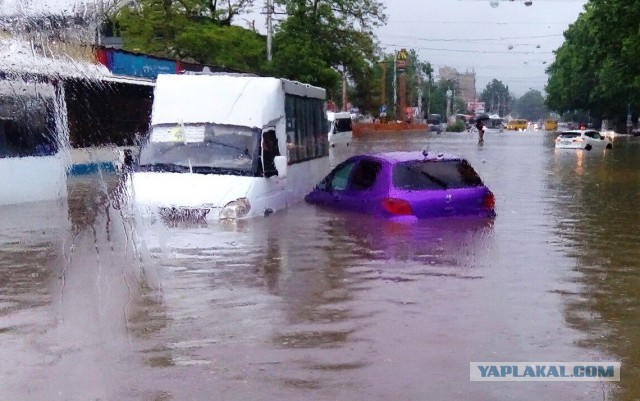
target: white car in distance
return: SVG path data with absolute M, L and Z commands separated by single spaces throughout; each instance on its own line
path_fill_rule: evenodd
M 612 149 L 613 146 L 611 141 L 603 136 L 598 131 L 592 130 L 568 130 L 559 134 L 555 142 L 555 148 L 560 149 L 583 149 L 587 150 L 596 149 Z
M 327 112 L 327 119 L 329 122 L 329 127 L 328 138 L 329 142 L 332 147 L 341 144 L 349 146 L 352 140 L 353 134 L 352 129 L 352 118 L 350 113 L 346 112 Z

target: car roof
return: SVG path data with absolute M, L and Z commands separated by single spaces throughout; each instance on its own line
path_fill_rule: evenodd
M 587 129 L 583 130 L 567 130 L 560 133 L 560 135 L 567 134 L 577 134 L 581 135 L 587 132 L 595 132 L 600 133 L 596 130 L 592 129 Z
M 359 155 L 360 157 L 369 156 L 384 160 L 392 164 L 410 161 L 446 161 L 463 160 L 459 156 L 432 151 L 427 151 L 426 157 L 422 151 L 395 151 L 393 152 L 386 152 L 370 154 Z

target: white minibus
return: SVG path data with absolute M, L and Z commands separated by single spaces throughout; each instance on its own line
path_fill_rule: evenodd
M 154 214 L 166 219 L 194 218 L 207 220 L 236 219 L 268 215 L 302 199 L 329 170 L 325 96 L 325 89 L 283 79 L 239 74 L 210 74 L 159 75 L 155 86 L 149 135 L 142 147 L 137 163 L 130 177 L 130 190 L 136 209 L 144 214 Z
M 334 146 L 338 144 L 343 144 L 347 146 L 351 143 L 353 134 L 352 131 L 352 120 L 350 112 L 327 112 L 327 116 L 329 123 L 328 139 L 331 146 Z

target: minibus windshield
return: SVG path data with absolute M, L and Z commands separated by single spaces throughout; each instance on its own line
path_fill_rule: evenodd
M 339 133 L 343 132 L 347 132 L 352 130 L 352 122 L 351 118 L 340 118 L 335 120 L 335 124 L 336 128 L 335 132 Z
M 150 171 L 188 172 L 208 174 L 231 174 L 252 175 L 254 170 L 254 161 L 258 156 L 258 139 L 260 130 L 247 127 L 204 123 L 192 124 L 165 124 L 152 126 L 148 142 L 142 148 L 139 161 L 140 170 Z

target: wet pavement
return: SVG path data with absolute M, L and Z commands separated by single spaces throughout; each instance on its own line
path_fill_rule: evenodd
M 616 138 L 613 151 L 555 151 L 551 133 L 486 134 L 484 147 L 478 147 L 471 133 L 443 134 L 378 135 L 356 139 L 352 147 L 332 150 L 333 165 L 356 152 L 421 149 L 454 153 L 467 158 L 496 196 L 496 219 L 431 220 L 410 225 L 394 224 L 355 214 L 334 212 L 303 203 L 268 217 L 228 224 L 180 224 L 170 227 L 160 222 L 143 222 L 130 215 L 117 199 L 117 176 L 96 176 L 70 180 L 68 202 L 0 208 L 0 400 L 327 400 L 466 400 L 637 399 L 640 395 L 640 264 L 638 199 L 640 194 L 640 138 Z M 470 361 L 622 361 L 622 381 L 612 384 L 581 382 L 469 382 Z

